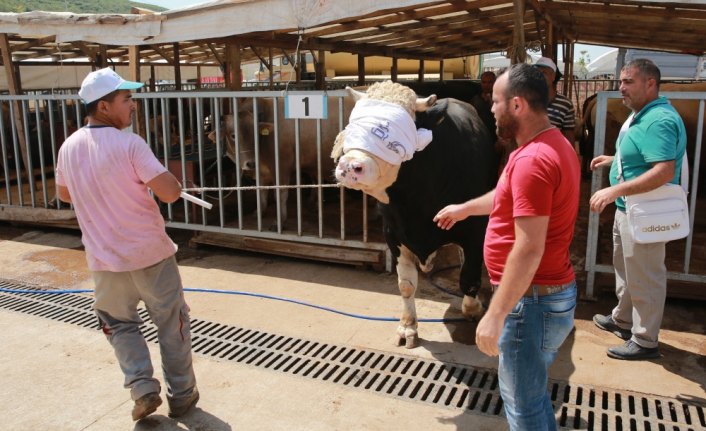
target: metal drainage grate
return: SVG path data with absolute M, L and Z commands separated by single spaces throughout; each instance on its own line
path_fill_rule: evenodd
M 487 369 L 342 346 L 273 334 L 193 318 L 191 324 L 193 349 L 195 353 L 219 359 L 232 361 L 298 376 L 335 383 L 402 399 L 428 403 L 454 409 L 461 409 L 478 414 L 500 416 L 504 415 L 496 371 Z M 560 411 L 559 425 L 563 428 L 614 431 L 689 431 L 706 430 L 705 406 L 671 398 L 659 397 L 633 392 L 588 386 L 570 385 L 566 382 L 551 380 L 549 386 L 552 402 Z M 99 328 L 91 307 L 93 300 L 91 296 L 71 294 L 20 293 L 0 292 L 0 308 L 34 315 L 90 328 Z M 140 314 L 146 324 L 141 328 L 146 340 L 157 343 L 157 330 L 144 309 L 139 309 Z M 35 287 L 0 281 L 0 288 L 11 290 L 42 290 Z

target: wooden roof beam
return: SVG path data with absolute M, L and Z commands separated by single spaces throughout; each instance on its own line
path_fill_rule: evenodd
M 53 35 L 45 37 L 39 38 L 34 40 L 19 44 L 11 45 L 12 52 L 19 51 L 24 51 L 36 47 L 40 47 L 46 44 L 55 42 L 56 37 Z
M 410 11 L 383 15 L 369 19 L 358 19 L 347 24 L 336 25 L 322 30 L 312 30 L 305 33 L 305 37 L 319 37 L 327 35 L 366 28 L 375 27 L 407 21 L 413 21 L 456 12 L 459 12 L 497 5 L 497 0 L 477 0 L 479 1 L 467 2 L 463 1 L 449 4 L 445 3 L 437 7 L 428 7 L 416 9 Z
M 170 64 L 173 63 L 174 60 L 171 54 L 160 46 L 156 45 L 149 45 L 151 49 L 152 49 L 157 53 Z
M 394 34 L 400 37 L 418 37 L 420 32 L 435 31 L 441 31 L 448 32 L 451 30 L 462 30 L 471 27 L 478 27 L 480 22 L 485 26 L 499 24 L 512 23 L 512 11 L 508 10 L 507 18 L 503 15 L 480 13 L 475 16 L 471 15 L 467 15 L 440 20 L 429 20 L 406 25 L 385 27 L 385 29 L 381 30 L 366 32 L 372 35 L 379 35 L 382 33 Z M 338 41 L 345 40 L 355 42 L 355 38 L 342 36 L 340 37 L 322 39 L 328 41 Z M 384 40 L 385 35 L 381 35 L 380 38 L 368 38 L 364 42 L 379 40 Z
M 72 44 L 75 47 L 87 57 L 94 59 L 99 52 L 99 47 L 94 48 L 90 46 L 86 43 L 82 41 L 73 41 Z
M 706 10 L 684 10 L 669 8 L 669 14 L 665 14 L 667 8 L 650 5 L 618 4 L 612 2 L 608 5 L 604 5 L 594 3 L 586 4 L 578 2 L 569 4 L 565 2 L 552 1 L 543 3 L 546 10 L 555 18 L 555 13 L 569 14 L 577 16 L 590 15 L 600 15 L 612 17 L 622 14 L 625 19 L 633 19 L 639 13 L 640 21 L 652 19 L 662 21 L 666 19 L 671 23 L 674 19 L 689 20 L 706 20 Z

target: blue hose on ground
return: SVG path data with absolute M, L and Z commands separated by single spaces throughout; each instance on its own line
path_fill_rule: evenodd
M 346 316 L 364 320 L 383 321 L 398 321 L 398 318 L 390 317 L 382 317 L 368 316 L 341 311 L 333 308 L 318 305 L 302 301 L 281 297 L 264 294 L 240 291 L 231 291 L 214 289 L 192 288 L 184 288 L 184 291 L 189 292 L 216 293 L 223 294 L 249 296 L 287 302 L 322 310 Z M 0 288 L 0 292 L 4 293 L 27 294 L 62 294 L 93 293 L 92 289 L 62 290 L 24 290 Z M 425 323 L 449 323 L 466 322 L 465 318 L 421 318 L 417 321 Z

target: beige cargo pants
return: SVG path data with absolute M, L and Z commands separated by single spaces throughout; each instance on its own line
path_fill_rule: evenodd
M 613 230 L 613 264 L 615 271 L 616 293 L 618 300 L 618 305 L 612 310 L 612 318 L 622 328 L 632 327 L 632 341 L 645 348 L 653 348 L 658 347 L 658 337 L 663 316 L 666 294 L 666 288 L 665 243 L 640 244 L 634 242 L 628 228 L 627 217 L 625 213 L 616 208 Z
M 160 392 L 160 382 L 153 377 L 153 368 L 148 347 L 139 327 L 143 322 L 137 311 L 138 302 L 142 301 L 152 321 L 157 326 L 162 367 L 168 399 L 177 401 L 189 398 L 196 385 L 192 363 L 189 309 L 184 298 L 182 284 L 175 257 L 173 256 L 152 266 L 138 270 L 126 272 L 94 271 L 93 276 L 95 283 L 95 297 L 94 310 L 100 322 L 102 330 L 113 347 L 118 361 L 125 377 L 124 386 L 130 388 L 132 400 L 136 400 L 150 392 Z

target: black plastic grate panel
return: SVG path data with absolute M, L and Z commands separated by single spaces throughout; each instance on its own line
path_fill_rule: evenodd
M 477 414 L 500 416 L 504 415 L 496 370 L 487 369 L 356 348 L 262 332 L 193 318 L 191 324 L 193 351 L 198 354 L 298 376 L 334 383 L 387 396 L 468 411 Z M 559 425 L 564 429 L 579 429 L 611 431 L 706 431 L 706 408 L 696 403 L 638 393 L 588 386 L 571 385 L 566 382 L 550 381 L 549 389 L 555 410 L 559 412 Z M 88 328 L 99 329 L 97 320 L 92 312 L 92 296 L 77 294 L 14 293 L 0 292 L 0 308 L 51 319 Z M 148 342 L 157 343 L 157 331 L 144 308 L 138 312 L 145 322 L 141 329 Z M 35 287 L 0 281 L 0 288 L 12 290 L 42 290 Z

